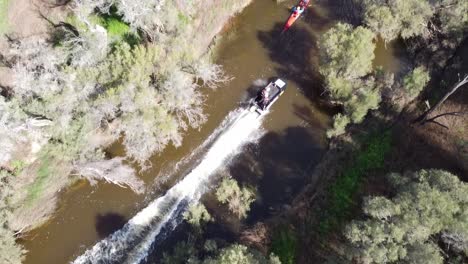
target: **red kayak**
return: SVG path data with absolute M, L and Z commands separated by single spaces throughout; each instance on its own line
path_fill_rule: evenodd
M 294 7 L 292 13 L 284 26 L 282 33 L 288 30 L 296 21 L 302 14 L 309 4 L 310 0 L 301 0 L 298 4 L 298 5 Z

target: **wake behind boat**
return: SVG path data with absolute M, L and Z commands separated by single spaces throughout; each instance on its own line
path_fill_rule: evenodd
M 294 8 L 293 6 L 292 12 L 286 23 L 283 28 L 282 33 L 283 33 L 289 29 L 296 21 L 302 14 L 308 6 L 310 1 L 311 0 L 301 0 Z

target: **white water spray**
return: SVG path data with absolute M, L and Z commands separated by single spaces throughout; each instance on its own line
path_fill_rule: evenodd
M 252 113 L 247 110 L 238 110 L 231 113 L 214 133 L 206 140 L 213 143 L 201 161 L 184 179 L 168 190 L 165 195 L 156 199 L 131 219 L 124 227 L 98 243 L 75 260 L 72 264 L 105 263 L 138 263 L 147 257 L 152 245 L 164 226 L 174 220 L 187 206 L 191 202 L 198 200 L 208 188 L 212 174 L 232 157 L 244 144 L 257 138 L 254 133 L 261 126 L 261 117 L 256 113 Z

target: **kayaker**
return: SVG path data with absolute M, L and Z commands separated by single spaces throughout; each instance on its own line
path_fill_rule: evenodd
M 300 15 L 301 14 L 304 12 L 304 7 L 301 5 L 294 7 L 293 11 Z

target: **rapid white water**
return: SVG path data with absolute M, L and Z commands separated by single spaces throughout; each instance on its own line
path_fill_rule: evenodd
M 124 227 L 98 243 L 75 260 L 72 264 L 99 263 L 139 263 L 146 258 L 152 245 L 164 226 L 174 221 L 181 221 L 179 216 L 188 204 L 199 199 L 202 194 L 208 190 L 212 174 L 232 157 L 246 143 L 258 139 L 258 133 L 261 123 L 261 117 L 256 113 L 252 113 L 247 110 L 240 109 L 232 112 L 206 141 L 203 145 L 210 145 L 209 149 L 200 162 L 191 172 L 163 195 L 152 202 L 129 221 Z M 172 223 L 173 227 L 178 224 Z

